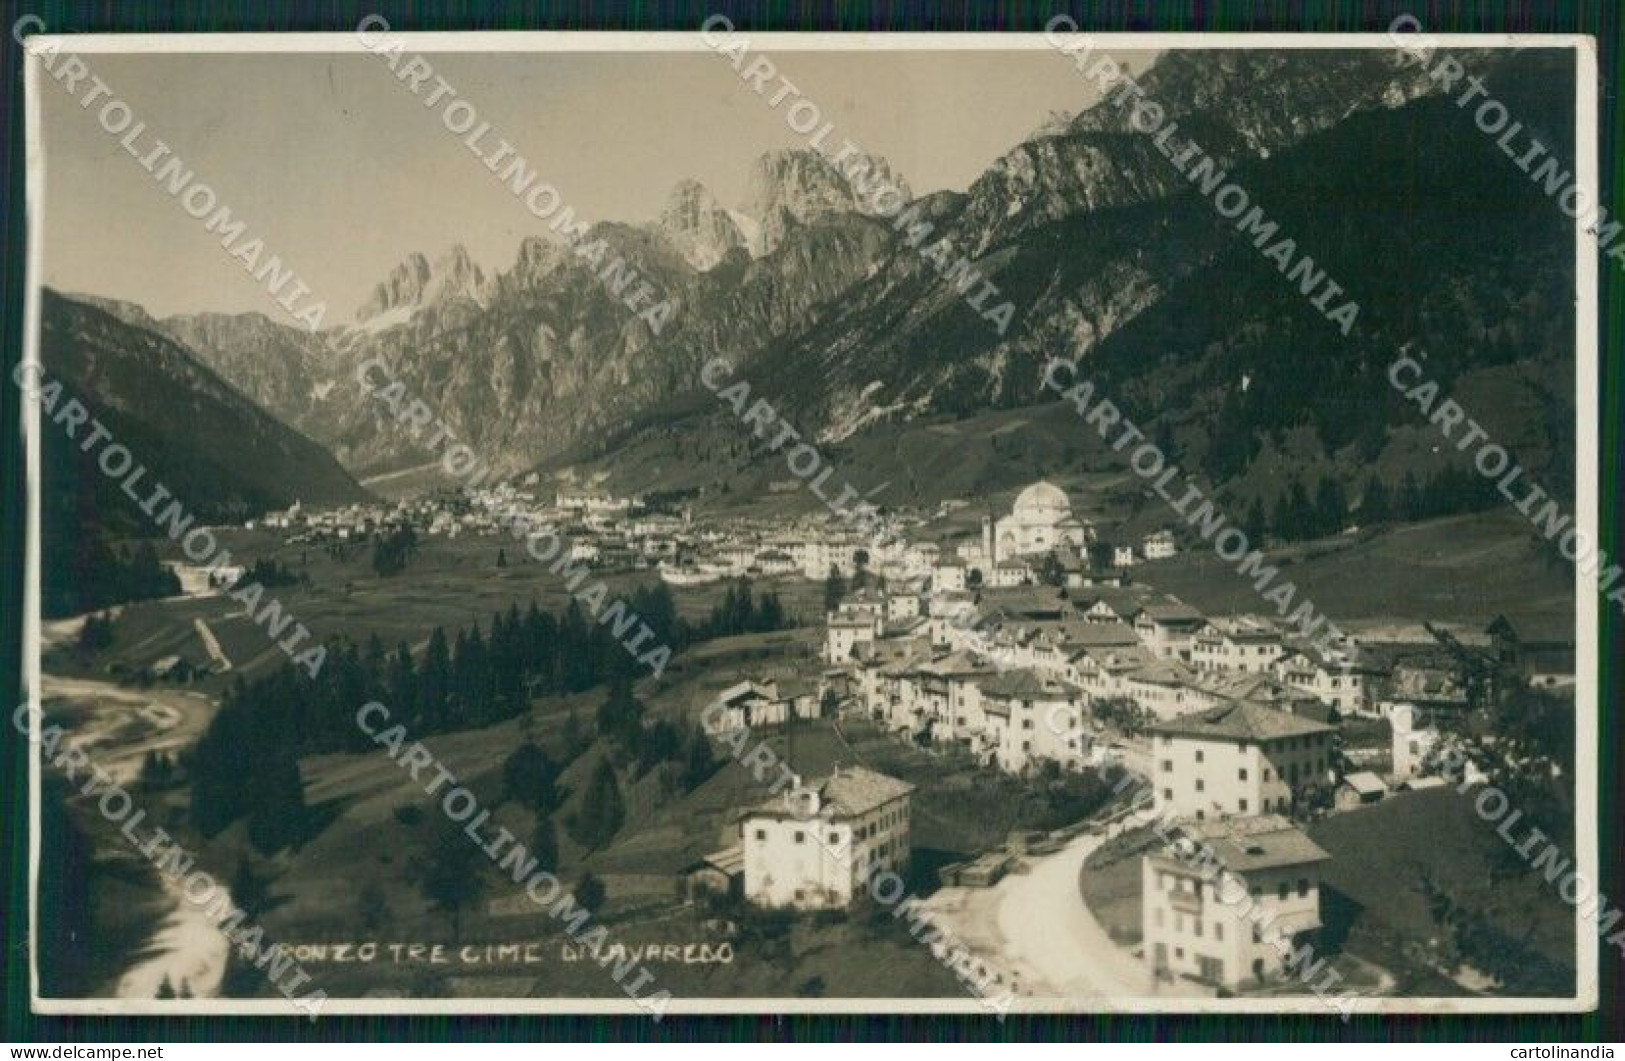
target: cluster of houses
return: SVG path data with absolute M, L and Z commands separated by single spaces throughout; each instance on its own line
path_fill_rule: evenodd
M 1142 585 L 1082 588 L 1050 587 L 934 592 L 906 584 L 851 593 L 827 616 L 824 651 L 830 679 L 867 716 L 922 742 L 955 743 L 1018 773 L 1047 759 L 1072 768 L 1091 760 L 1093 729 L 1082 724 L 1102 700 L 1147 723 L 1174 719 L 1203 709 L 1243 701 L 1314 719 L 1378 714 L 1381 677 L 1354 651 L 1295 639 L 1261 618 L 1208 617 L 1181 601 Z
M 1119 758 L 1142 776 L 1163 829 L 1141 856 L 1143 958 L 1154 975 L 1240 991 L 1288 979 L 1321 928 L 1320 883 L 1329 856 L 1293 823 L 1307 813 L 1336 813 L 1382 801 L 1393 788 L 1438 786 L 1438 753 L 1482 701 L 1486 681 L 1515 680 L 1546 689 L 1572 683 L 1573 645 L 1526 643 L 1504 618 L 1484 629 L 1392 628 L 1336 643 L 1306 640 L 1259 615 L 1209 615 L 1126 574 L 1127 565 L 1174 554 L 1173 538 L 1160 532 L 1106 567 L 1086 559 L 1097 544 L 1091 524 L 1074 516 L 1064 492 L 1042 482 L 1022 492 L 1008 518 L 983 518 L 980 536 L 953 551 L 902 544 L 875 564 L 892 572 L 846 592 L 827 615 L 819 683 L 747 677 L 717 693 L 703 717 L 712 736 L 818 717 L 831 708 L 871 720 L 918 744 L 964 748 L 985 764 L 1020 775 L 1050 764 L 1067 771 Z M 861 767 L 845 767 L 739 815 L 739 842 L 694 866 L 690 879 L 765 906 L 816 909 L 847 906 L 875 872 L 908 868 L 911 785 Z M 718 563 L 761 567 L 764 547 L 813 573 L 852 543 L 806 561 L 804 532 L 720 548 Z M 988 852 L 952 883 L 995 882 L 1008 853 Z
M 500 534 L 515 510 L 569 538 L 571 558 L 605 568 L 651 568 L 675 586 L 742 577 L 826 579 L 832 572 L 852 583 L 825 617 L 821 673 L 744 673 L 709 697 L 700 718 L 705 733 L 720 741 L 823 717 L 830 709 L 872 720 L 915 744 L 962 749 L 987 765 L 1021 776 L 1044 767 L 1075 770 L 1119 759 L 1144 776 L 1169 840 L 1141 860 L 1144 955 L 1154 972 L 1234 988 L 1283 975 L 1286 961 L 1319 929 L 1319 880 L 1327 855 L 1291 822 L 1313 790 L 1319 806 L 1348 811 L 1381 800 L 1395 787 L 1436 785 L 1439 753 L 1485 694 L 1481 684 L 1512 672 L 1535 687 L 1560 688 L 1573 682 L 1573 645 L 1525 643 L 1503 618 L 1483 630 L 1397 628 L 1338 643 L 1307 640 L 1263 616 L 1210 615 L 1146 583 L 1128 568 L 1176 555 L 1174 535 L 1156 530 L 1134 545 L 1106 546 L 1060 488 L 1042 481 L 1022 491 L 1005 517 L 989 513 L 959 542 L 925 540 L 928 514 L 896 513 L 883 540 L 866 537 L 827 514 L 798 519 L 701 522 L 594 489 L 568 486 L 543 497 L 534 476 L 519 483 L 311 513 L 298 506 L 263 518 L 264 526 L 310 540 L 359 538 L 403 524 L 430 535 Z M 738 842 L 701 860 L 685 875 L 692 890 L 725 892 L 765 907 L 845 908 L 878 871 L 907 872 L 910 859 L 910 784 L 859 766 L 844 766 L 738 814 Z M 1387 721 L 1388 745 L 1343 739 L 1350 723 L 1378 734 Z M 967 507 L 947 502 L 938 518 Z
M 1154 531 L 1134 546 L 1100 543 L 1091 524 L 1074 516 L 1064 492 L 1043 481 L 1024 490 L 1006 517 L 983 516 L 980 535 L 954 545 L 929 540 L 913 531 L 966 505 L 946 502 L 933 513 L 905 510 L 887 514 L 885 535 L 873 535 L 827 511 L 791 519 L 696 520 L 690 508 L 665 512 L 639 498 L 621 496 L 567 479 L 551 489 L 535 472 L 513 482 L 439 490 L 405 500 L 360 502 L 323 510 L 306 509 L 300 502 L 248 522 L 245 527 L 281 531 L 288 543 L 362 542 L 390 529 L 408 527 L 427 537 L 501 536 L 519 515 L 529 527 L 549 529 L 568 541 L 568 558 L 604 570 L 657 570 L 663 580 L 675 586 L 701 585 L 737 578 L 851 578 L 863 573 L 885 580 L 914 580 L 941 592 L 1032 586 L 1051 578 L 1071 586 L 1123 586 L 1130 565 L 1174 556 L 1178 549 L 1171 530 Z

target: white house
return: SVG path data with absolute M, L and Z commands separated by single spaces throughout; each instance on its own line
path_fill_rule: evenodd
M 1286 812 L 1291 808 L 1296 788 L 1307 782 L 1328 779 L 1332 768 L 1331 726 L 1246 701 L 1228 703 L 1150 726 L 1155 809 L 1159 814 L 1197 818 Z
M 1319 888 L 1321 867 L 1331 857 L 1285 818 L 1273 815 L 1178 823 L 1167 846 L 1142 858 L 1142 926 L 1145 958 L 1158 978 L 1182 977 L 1225 988 L 1258 987 L 1295 976 L 1294 961 L 1314 961 L 1312 945 L 1321 926 Z
M 810 694 L 782 695 L 777 682 L 746 679 L 724 689 L 706 706 L 701 715 L 702 730 L 709 736 L 718 737 L 740 730 L 784 725 L 791 717 L 812 717 L 810 711 Z
M 784 795 L 742 815 L 741 834 L 744 857 L 744 893 L 748 901 L 764 906 L 809 910 L 845 907 L 864 891 L 870 877 L 879 872 L 906 873 L 910 858 L 910 784 L 862 767 L 838 767 L 830 776 L 809 785 L 792 787 Z
M 1198 671 L 1253 674 L 1272 673 L 1283 651 L 1281 636 L 1274 626 L 1264 620 L 1248 616 L 1212 618 L 1196 634 L 1191 646 L 1191 663 Z
M 980 676 L 976 681 L 986 726 L 988 748 L 1000 769 L 1019 774 L 1047 759 L 1070 769 L 1079 766 L 1086 751 L 1083 724 L 1088 698 L 1082 687 L 1028 668 Z
M 781 549 L 771 548 L 757 553 L 751 564 L 765 576 L 782 576 L 797 573 L 801 570 L 800 566 L 792 556 Z
M 1370 714 L 1372 710 L 1371 686 L 1375 673 L 1368 668 L 1360 666 L 1347 654 L 1308 645 L 1288 645 L 1273 665 L 1274 674 L 1287 684 L 1308 690 L 1343 715 Z
M 1444 716 L 1410 703 L 1399 703 L 1391 706 L 1388 715 L 1391 731 L 1391 746 L 1392 774 L 1396 781 L 1404 782 L 1434 775 L 1438 772 L 1428 763 L 1429 757 L 1450 737 L 1440 724 Z M 1472 760 L 1465 760 L 1462 767 L 1464 775 L 1461 779 L 1468 783 L 1482 782 L 1488 778 Z
M 1142 542 L 1141 549 L 1146 560 L 1151 561 L 1172 558 L 1176 553 L 1177 549 L 1175 539 L 1171 530 L 1163 529 L 1146 536 Z
M 1008 559 L 997 562 L 992 568 L 990 573 L 985 572 L 985 585 L 994 588 L 1012 588 L 1030 584 L 1034 579 L 1033 571 L 1026 561 L 1015 559 Z
M 1204 615 L 1196 609 L 1179 601 L 1170 599 L 1146 604 L 1135 617 L 1133 624 L 1136 632 L 1151 651 L 1162 658 L 1189 661 L 1192 657 L 1192 647 L 1197 634 L 1208 623 Z
M 950 558 L 938 562 L 932 570 L 932 586 L 934 592 L 950 592 L 964 590 L 966 586 L 967 568 L 963 561 Z
M 826 628 L 825 649 L 825 661 L 834 664 L 843 663 L 850 659 L 854 648 L 860 644 L 873 641 L 878 637 L 881 627 L 881 618 L 874 616 L 837 614 L 828 617 Z
M 1213 705 L 1218 699 L 1198 682 L 1195 674 L 1178 661 L 1158 659 L 1122 673 L 1118 695 L 1127 695 L 1158 719 L 1172 719 Z

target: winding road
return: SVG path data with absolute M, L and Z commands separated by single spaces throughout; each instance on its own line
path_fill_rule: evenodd
M 86 751 L 98 767 L 123 786 L 135 781 L 149 752 L 178 754 L 195 744 L 213 717 L 216 703 L 203 693 L 157 686 L 139 691 L 96 679 L 67 677 L 41 672 L 40 698 L 49 716 L 53 706 L 70 705 L 74 710 L 60 713 L 68 730 L 67 744 Z M 229 942 L 207 910 L 186 900 L 179 883 L 156 875 L 170 908 L 151 936 L 107 989 L 115 998 L 153 999 L 165 981 L 199 999 L 218 996 L 227 967 Z M 85 616 L 41 623 L 42 651 L 71 643 L 77 638 Z M 213 592 L 195 570 L 179 569 L 185 597 L 205 596 Z M 97 852 L 102 857 L 124 860 L 140 857 L 126 841 L 104 838 L 111 846 Z M 141 793 L 132 793 L 140 806 Z
M 1106 1011 L 1119 1009 L 1136 1000 L 1180 996 L 1201 997 L 1206 993 L 1192 984 L 1156 983 L 1137 954 L 1116 944 L 1082 899 L 1079 882 L 1086 859 L 1107 837 L 1084 834 L 1051 855 L 1024 858 L 1022 867 L 989 888 L 943 888 L 926 903 L 935 918 L 989 965 L 1006 971 L 1018 995 L 1043 1000 L 1060 1008 Z

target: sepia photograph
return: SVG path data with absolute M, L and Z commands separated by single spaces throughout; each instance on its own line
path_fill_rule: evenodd
M 1599 862 L 1599 622 L 1625 605 L 1625 580 L 1599 529 L 1599 274 L 1625 268 L 1625 232 L 1598 193 L 1598 56 L 1588 36 L 1444 34 L 1409 14 L 1361 35 L 1095 33 L 1059 12 L 1030 34 L 765 33 L 722 13 L 669 33 L 412 33 L 373 13 L 326 34 L 63 35 L 33 15 L 14 24 L 27 124 L 25 315 L 7 400 L 21 410 L 23 688 L 10 738 L 26 746 L 28 1003 L 37 1014 L 325 1019 L 357 1014 L 808 1015 L 1279 1014 L 1349 1026 L 1373 1014 L 1586 1014 L 1625 941 Z

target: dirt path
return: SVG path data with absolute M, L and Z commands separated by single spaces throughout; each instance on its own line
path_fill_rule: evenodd
M 87 751 L 96 765 L 122 785 L 137 780 L 147 755 L 153 752 L 180 754 L 195 744 L 215 712 L 216 704 L 202 693 L 163 688 L 125 689 L 104 681 L 42 675 L 41 698 L 49 714 L 54 703 L 68 701 L 75 706 L 67 743 Z M 207 910 L 186 900 L 179 883 L 157 874 L 156 878 L 171 909 L 110 989 L 119 998 L 153 999 L 166 980 L 172 990 L 200 998 L 217 997 L 227 968 L 229 942 Z M 120 858 L 134 857 L 125 840 L 105 840 L 117 846 L 104 853 Z
M 1078 884 L 1085 860 L 1105 838 L 1084 835 L 1055 854 L 1032 862 L 1030 872 L 1006 878 L 997 910 L 997 927 L 1007 947 L 1035 972 L 1034 991 L 1048 997 L 1068 999 L 1115 999 L 1144 998 L 1155 994 L 1152 979 L 1143 963 L 1131 952 L 1116 945 L 1083 901 Z
M 1052 855 L 1026 859 L 1022 870 L 1008 875 L 992 888 L 942 888 L 927 904 L 942 924 L 990 965 L 1005 970 L 1018 995 L 1052 1001 L 1061 1007 L 1108 1011 L 1129 1000 L 1204 994 L 1193 986 L 1156 984 L 1138 955 L 1114 942 L 1081 898 L 1079 883 L 1085 860 L 1106 838 L 1084 835 Z

